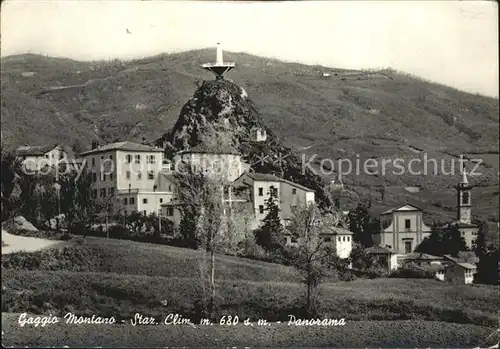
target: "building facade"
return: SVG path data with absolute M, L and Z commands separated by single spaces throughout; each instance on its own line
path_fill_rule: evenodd
M 97 147 L 81 154 L 85 168 L 92 178 L 91 196 L 95 201 L 99 200 L 108 205 L 110 212 L 128 215 L 134 212 L 140 212 L 146 215 L 160 210 L 160 205 L 172 200 L 174 188 L 172 179 L 168 175 L 168 169 L 164 168 L 163 150 L 152 146 L 130 142 L 117 142 Z
M 61 145 L 43 146 L 32 146 L 26 145 L 17 148 L 16 155 L 22 162 L 22 164 L 26 171 L 35 172 L 43 171 L 47 167 L 57 167 L 61 161 L 69 161 L 68 153 Z
M 424 223 L 421 209 L 415 206 L 407 204 L 403 206 L 383 212 L 380 217 L 381 223 L 381 231 L 377 234 L 373 234 L 373 240 L 374 244 L 387 247 L 396 254 L 407 254 L 412 252 L 426 237 L 430 236 L 431 228 Z

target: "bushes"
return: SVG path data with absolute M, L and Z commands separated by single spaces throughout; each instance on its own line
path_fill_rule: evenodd
M 406 278 L 427 279 L 435 279 L 435 271 L 422 269 L 423 268 L 418 268 L 410 266 L 409 267 L 401 268 L 394 271 L 389 275 L 389 277 L 394 278 Z

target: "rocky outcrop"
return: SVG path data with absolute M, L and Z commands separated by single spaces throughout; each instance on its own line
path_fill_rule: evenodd
M 243 88 L 227 80 L 202 81 L 192 98 L 182 108 L 179 117 L 172 130 L 157 141 L 157 144 L 165 146 L 167 154 L 171 154 L 197 146 L 200 142 L 199 137 L 200 132 L 208 123 L 224 123 L 229 124 L 236 134 L 238 146 L 244 161 L 248 163 L 253 171 L 265 173 L 271 173 L 313 189 L 320 204 L 327 204 L 329 199 L 323 193 L 324 184 L 322 179 L 307 168 L 303 169 L 301 160 L 294 154 L 292 150 L 284 145 L 263 122 L 258 110 Z M 255 137 L 255 128 L 264 131 L 267 136 L 264 141 L 258 141 Z

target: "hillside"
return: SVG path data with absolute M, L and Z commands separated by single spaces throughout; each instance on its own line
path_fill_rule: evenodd
M 352 281 L 325 280 L 320 289 L 319 303 L 321 318 L 346 318 L 346 326 L 333 328 L 283 326 L 273 323 L 267 330 L 259 327 L 249 331 L 249 326 L 197 326 L 196 331 L 191 331 L 189 326 L 130 326 L 127 322 L 137 313 L 162 319 L 169 313 L 176 313 L 197 323 L 200 315 L 196 305 L 201 293 L 199 258 L 204 258 L 203 252 L 172 247 L 120 240 L 87 237 L 70 240 L 71 245 L 37 252 L 2 255 L 2 303 L 4 343 L 41 346 L 50 337 L 52 345 L 86 346 L 92 343 L 116 346 L 125 338 L 135 344 L 141 333 L 150 345 L 188 343 L 196 348 L 219 340 L 227 346 L 236 345 L 245 346 L 253 335 L 268 339 L 257 343 L 263 346 L 302 344 L 311 347 L 319 347 L 336 343 L 341 347 L 382 345 L 387 346 L 433 345 L 444 347 L 481 343 L 495 330 L 497 323 L 498 287 L 482 285 L 455 285 L 434 280 L 418 279 L 359 279 Z M 238 316 L 241 322 L 248 317 L 252 320 L 289 321 L 288 315 L 293 314 L 300 319 L 306 289 L 295 269 L 280 265 L 227 256 L 217 255 L 215 274 L 217 290 L 218 317 L 225 315 Z M 33 332 L 34 326 L 13 326 L 14 314 L 24 313 L 60 316 L 69 312 L 82 316 L 114 316 L 119 324 L 112 326 L 80 326 L 60 324 L 37 328 L 47 332 Z
M 473 193 L 474 214 L 479 218 L 498 222 L 499 201 L 498 190 L 498 99 L 473 95 L 392 71 L 351 71 L 289 63 L 245 54 L 227 52 L 224 58 L 237 63 L 237 68 L 227 76 L 244 89 L 255 106 L 264 124 L 301 158 L 304 152 L 305 162 L 316 154 L 314 168 L 318 169 L 319 159 L 326 158 L 335 161 L 341 158 L 378 159 L 404 159 L 405 163 L 412 159 L 427 156 L 444 162 L 445 171 L 450 172 L 451 161 L 461 154 L 484 161 L 478 170 L 482 175 L 470 180 L 477 186 Z M 214 50 L 199 50 L 130 61 L 82 62 L 32 55 L 15 56 L 2 58 L 1 76 L 2 98 L 2 142 L 8 145 L 63 142 L 80 150 L 90 147 L 90 140 L 112 141 L 116 139 L 140 140 L 143 136 L 150 140 L 156 140 L 173 128 L 184 105 L 193 95 L 202 79 L 212 79 L 211 75 L 200 68 L 199 64 L 214 60 Z M 401 175 L 350 174 L 343 177 L 352 194 L 345 204 L 352 206 L 359 199 L 372 199 L 374 213 L 406 201 L 425 208 L 429 220 L 447 220 L 454 216 L 455 200 L 453 187 L 459 179 L 457 164 L 454 175 Z M 419 187 L 419 193 L 408 191 L 404 187 Z M 384 198 L 376 191 L 385 188 Z

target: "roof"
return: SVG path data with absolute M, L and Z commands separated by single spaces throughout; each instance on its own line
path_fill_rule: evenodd
M 391 250 L 385 247 L 378 245 L 374 246 L 373 246 L 366 249 L 365 252 L 371 254 L 394 254 Z
M 94 149 L 81 153 L 80 156 L 83 156 L 98 153 L 110 151 L 115 150 L 130 151 L 139 152 L 137 151 L 156 152 L 161 152 L 165 151 L 162 148 L 150 146 L 148 145 L 136 143 L 128 141 L 119 142 L 111 143 L 105 145 L 101 145 Z
M 431 264 L 433 265 L 419 266 L 414 266 L 413 268 L 425 271 L 434 271 L 432 272 L 440 271 L 445 269 L 445 267 L 441 265 Z
M 408 253 L 410 254 L 406 254 L 402 257 L 406 260 L 410 259 L 419 260 L 442 260 L 443 258 L 439 256 L 429 255 L 431 254 L 419 253 Z
M 455 264 L 466 269 L 476 269 L 476 266 L 470 263 L 459 263 Z
M 22 156 L 39 155 L 43 155 L 49 152 L 57 147 L 60 147 L 57 145 L 35 146 L 29 146 L 25 145 L 27 146 L 21 146 L 17 148 L 16 153 L 17 155 Z
M 236 151 L 230 151 L 232 150 L 224 151 L 216 151 L 210 150 L 206 147 L 202 145 L 198 145 L 189 149 L 179 151 L 178 154 L 187 154 L 191 153 L 204 154 L 223 154 L 238 155 L 242 155 Z
M 381 215 L 389 214 L 398 211 L 422 211 L 422 209 L 413 205 L 409 204 L 405 204 L 405 205 L 395 208 L 390 209 L 381 213 Z
M 278 182 L 282 182 L 296 187 L 303 190 L 310 192 L 314 192 L 315 191 L 311 189 L 297 183 L 276 176 L 272 174 L 259 173 L 255 172 L 245 172 L 242 176 L 246 174 L 249 177 L 255 181 Z
M 329 227 L 329 231 L 330 229 L 331 231 L 330 235 L 353 235 L 353 232 L 350 231 L 339 227 Z

